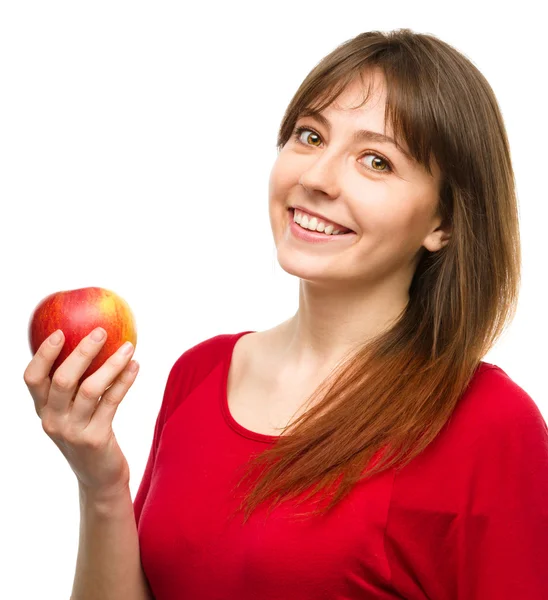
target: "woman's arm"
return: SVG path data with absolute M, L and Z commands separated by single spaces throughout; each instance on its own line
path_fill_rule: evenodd
M 141 566 L 138 534 L 129 487 L 118 495 L 107 499 L 96 497 L 79 487 L 80 503 L 80 535 L 75 577 L 72 591 L 71 600 L 121 600 L 155 600 Z

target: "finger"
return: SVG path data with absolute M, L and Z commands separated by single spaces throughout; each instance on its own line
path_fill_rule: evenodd
M 63 332 L 59 329 L 61 336 L 58 342 L 54 343 L 56 331 L 43 341 L 24 372 L 24 380 L 33 399 L 36 413 L 41 417 L 42 410 L 47 402 L 51 382 L 49 374 L 54 363 L 63 348 L 65 340 Z
M 78 386 L 78 382 L 102 347 L 107 338 L 106 331 L 102 328 L 96 328 L 80 341 L 78 345 L 56 370 L 52 377 L 47 405 L 48 409 L 55 413 L 60 414 L 68 412 Z M 95 339 L 97 331 L 102 332 L 103 337 L 99 340 Z
M 110 388 L 104 393 L 95 410 L 87 427 L 87 431 L 94 430 L 99 431 L 106 431 L 111 425 L 115 414 L 121 402 L 136 379 L 139 369 L 139 364 L 135 361 L 131 361 L 115 380 Z M 131 370 L 132 364 L 136 366 L 135 372 Z
M 124 343 L 114 354 L 110 356 L 100 368 L 86 379 L 80 386 L 70 410 L 70 422 L 83 428 L 87 427 L 94 412 L 97 406 L 97 402 L 105 393 L 106 388 L 110 386 L 128 364 L 134 352 L 134 347 L 130 344 L 128 348 Z

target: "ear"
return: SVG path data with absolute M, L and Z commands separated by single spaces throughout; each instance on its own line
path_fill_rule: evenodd
M 452 232 L 452 229 L 450 225 L 442 226 L 440 225 L 433 231 L 427 235 L 422 244 L 428 251 L 432 252 L 436 252 L 446 246 L 450 240 Z

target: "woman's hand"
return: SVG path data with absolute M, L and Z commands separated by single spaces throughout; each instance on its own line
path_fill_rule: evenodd
M 42 422 L 43 429 L 54 442 L 68 461 L 79 482 L 80 487 L 98 497 L 106 499 L 129 487 L 129 465 L 118 444 L 112 428 L 112 421 L 119 405 L 136 378 L 139 366 L 135 361 L 129 362 L 135 349 L 130 345 L 129 354 L 120 348 L 95 372 L 83 381 L 78 389 L 78 382 L 105 342 L 107 335 L 103 328 L 98 328 L 85 337 L 57 369 L 50 380 L 49 373 L 64 344 L 64 334 L 56 346 L 52 341 L 53 334 L 42 343 L 24 372 L 24 380 L 35 403 L 35 409 Z M 96 331 L 103 332 L 103 338 L 99 340 L 94 339 Z M 130 369 L 133 364 L 138 368 L 134 372 Z

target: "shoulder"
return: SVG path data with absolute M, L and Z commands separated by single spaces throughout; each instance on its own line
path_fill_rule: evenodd
M 548 427 L 537 405 L 528 393 L 500 367 L 483 362 L 475 373 L 448 420 L 438 435 L 420 455 L 415 458 L 399 476 L 400 482 L 408 481 L 411 486 L 419 473 L 432 475 L 439 481 L 441 476 L 447 487 L 468 481 L 495 469 L 509 470 L 513 468 L 520 469 L 533 456 L 543 464 L 542 468 L 548 473 Z
M 463 482 L 472 478 L 477 486 L 482 487 L 478 480 L 493 482 L 493 478 L 524 477 L 537 477 L 533 472 L 548 474 L 548 426 L 539 408 L 531 396 L 501 368 L 495 365 L 490 365 L 477 371 L 457 405 L 443 432 L 432 445 L 430 459 L 439 466 L 439 460 L 451 465 L 453 476 L 460 472 Z
M 234 346 L 237 341 L 245 332 L 231 333 L 219 334 L 201 341 L 190 347 L 182 353 L 172 366 L 169 377 L 174 378 L 187 377 L 193 375 L 199 377 L 208 373 L 221 361 L 224 359 Z
M 539 432 L 546 431 L 546 423 L 537 404 L 530 395 L 499 366 L 488 363 L 482 363 L 482 367 L 478 369 L 455 411 L 456 418 L 460 417 L 468 422 L 468 427 L 473 429 L 480 428 L 479 431 L 483 436 L 502 435 L 519 432 L 526 432 L 536 428 Z
M 227 355 L 238 339 L 244 332 L 238 333 L 219 334 L 201 341 L 188 348 L 176 359 L 169 372 L 165 389 L 165 405 L 166 419 L 171 414 L 188 394 L 208 376 Z
M 173 366 L 179 368 L 190 365 L 202 364 L 204 361 L 213 363 L 222 358 L 226 353 L 229 347 L 235 343 L 237 337 L 241 334 L 235 333 L 230 334 L 219 334 L 199 342 L 185 350 L 175 362 Z
M 410 567 L 424 578 L 422 583 L 430 598 L 443 595 L 443 589 L 462 589 L 464 597 L 491 598 L 544 598 L 548 583 L 546 575 L 548 513 L 545 506 L 548 493 L 548 429 L 538 407 L 529 394 L 500 367 L 484 362 L 475 373 L 444 430 L 423 453 L 395 474 L 385 539 L 394 582 L 407 587 Z

